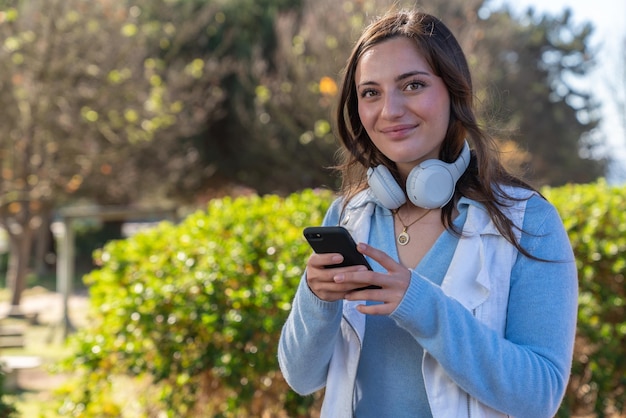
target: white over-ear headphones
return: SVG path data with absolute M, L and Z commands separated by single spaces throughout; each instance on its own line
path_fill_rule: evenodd
M 372 191 L 384 207 L 393 210 L 405 204 L 407 195 L 411 202 L 417 206 L 429 209 L 441 208 L 448 203 L 454 194 L 456 183 L 470 164 L 470 149 L 466 140 L 461 153 L 454 163 L 446 163 L 440 160 L 432 159 L 424 161 L 411 170 L 406 183 L 406 195 L 386 166 L 381 165 L 367 170 L 368 183 Z

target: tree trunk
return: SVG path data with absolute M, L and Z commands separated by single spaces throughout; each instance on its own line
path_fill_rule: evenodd
M 8 268 L 7 273 L 7 285 L 11 292 L 11 304 L 9 316 L 24 316 L 20 306 L 22 294 L 25 289 L 32 244 L 33 231 L 26 226 L 21 232 L 17 234 L 9 232 L 10 243 Z
M 52 211 L 47 211 L 41 215 L 42 220 L 41 225 L 36 232 L 36 237 L 33 243 L 34 270 L 37 276 L 41 278 L 50 272 L 48 256 L 53 250 L 53 236 L 51 231 Z

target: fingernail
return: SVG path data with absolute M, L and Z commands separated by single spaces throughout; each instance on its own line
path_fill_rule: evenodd
M 367 245 L 363 243 L 359 243 L 357 246 L 358 250 L 364 251 L 367 247 Z
M 335 276 L 334 275 L 333 279 L 336 283 L 340 283 L 344 281 L 345 277 L 343 274 L 339 274 Z
M 336 255 L 332 257 L 332 261 L 335 263 L 340 263 L 343 259 L 344 258 L 340 255 Z

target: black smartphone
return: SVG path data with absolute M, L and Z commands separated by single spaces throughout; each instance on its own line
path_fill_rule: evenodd
M 318 226 L 314 227 L 307 227 L 303 231 L 305 238 L 315 252 L 320 254 L 329 253 L 341 253 L 344 259 L 340 264 L 325 266 L 329 268 L 358 265 L 365 265 L 370 271 L 372 269 L 365 256 L 358 251 L 355 242 L 350 234 L 344 227 L 338 226 Z M 372 285 L 354 290 L 359 290 L 368 288 L 377 289 L 381 287 Z

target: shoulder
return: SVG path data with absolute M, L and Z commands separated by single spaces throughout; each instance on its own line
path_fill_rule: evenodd
M 509 219 L 513 226 L 513 231 L 517 237 L 522 229 L 526 229 L 528 219 L 531 219 L 531 224 L 536 224 L 540 222 L 539 218 L 543 216 L 548 212 L 556 213 L 553 209 L 552 205 L 546 200 L 536 191 L 520 187 L 506 186 L 494 186 L 494 193 L 497 197 L 497 201 L 496 205 L 501 215 Z M 478 231 L 485 233 L 499 233 L 496 226 L 499 222 L 483 203 L 464 197 L 458 203 L 459 210 L 468 209 L 468 221 L 470 225 L 463 229 Z
M 534 199 L 545 200 L 537 191 L 517 186 L 500 185 L 492 187 L 498 201 L 498 205 L 503 209 L 510 208 L 521 207 L 525 209 L 529 201 Z
M 516 225 L 521 226 L 522 221 L 526 225 L 529 219 L 535 221 L 539 218 L 544 218 L 548 215 L 553 216 L 557 213 L 553 205 L 542 196 L 539 192 L 521 187 L 507 186 L 502 186 L 497 188 L 496 193 L 499 197 L 499 206 L 504 215 L 515 222 Z
M 563 229 L 563 224 L 556 207 L 539 193 L 534 191 L 517 187 L 501 188 L 509 196 L 505 204 L 501 208 L 504 214 L 515 222 L 515 223 L 523 232 L 540 236 L 553 233 L 558 230 L 560 234 Z
M 546 222 L 560 222 L 560 218 L 556 208 L 538 192 L 520 187 L 504 186 L 500 186 L 497 192 L 501 198 L 501 209 L 508 217 L 512 212 L 523 211 L 524 230 L 530 226 L 542 224 Z
M 541 259 L 546 260 L 571 262 L 573 258 L 572 250 L 568 235 L 560 215 L 556 207 L 537 192 L 526 201 L 522 226 L 520 244 L 528 251 L 535 256 Z
M 347 201 L 345 196 L 338 196 L 331 204 L 326 215 L 325 224 L 331 224 L 335 225 L 340 223 L 340 221 L 345 215 L 357 212 L 358 213 L 366 211 L 370 214 L 372 205 L 376 203 L 376 199 L 368 188 L 358 193 Z
M 563 227 L 562 221 L 557 209 L 554 205 L 540 195 L 535 195 L 528 199 L 526 204 L 523 229 L 526 231 L 534 231 L 537 233 L 543 233 L 548 232 L 554 229 L 562 229 Z
M 369 188 L 356 194 L 348 200 L 345 196 L 339 196 L 333 201 L 329 208 L 329 212 L 341 214 L 343 212 L 359 211 L 364 209 L 364 208 L 373 204 L 379 204 L 378 201 Z

